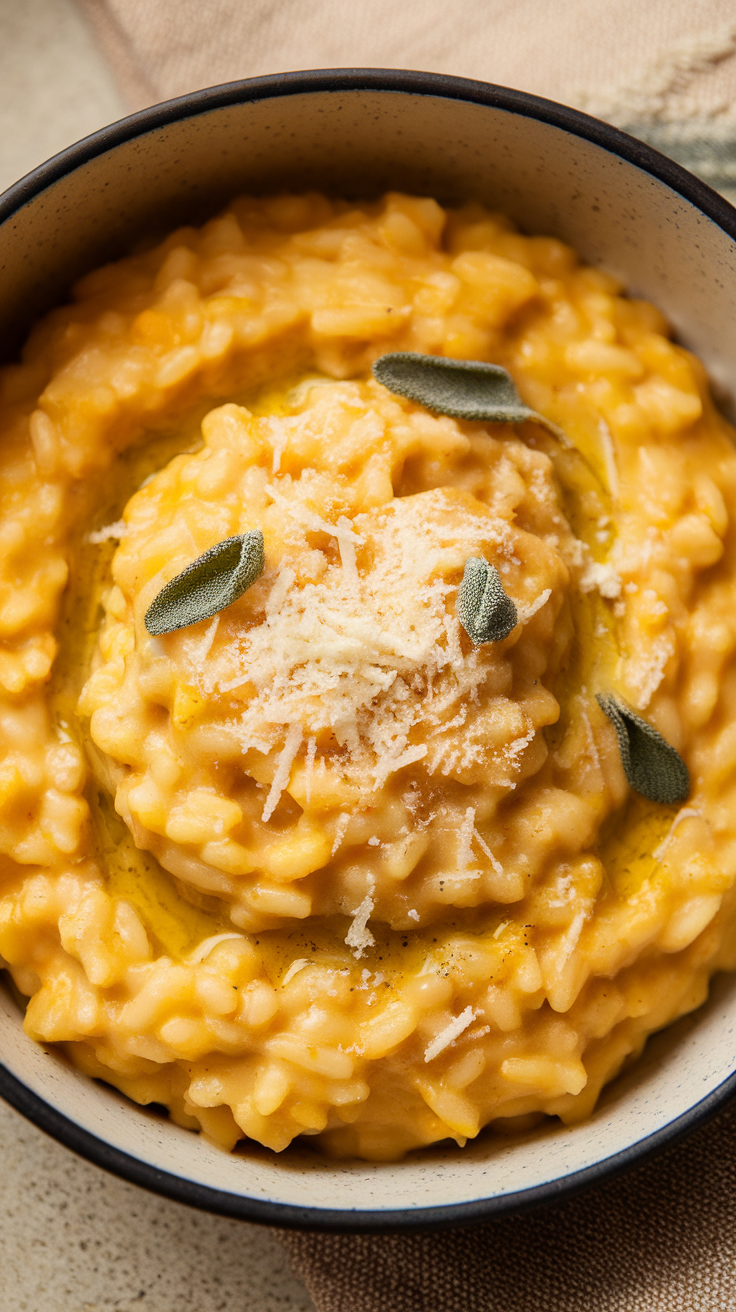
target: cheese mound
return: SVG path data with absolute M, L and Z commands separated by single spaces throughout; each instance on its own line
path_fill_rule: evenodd
M 91 716 L 91 736 L 117 775 L 116 807 L 140 843 L 183 880 L 228 898 L 234 923 L 256 930 L 281 917 L 344 913 L 370 881 L 371 912 L 395 928 L 407 927 L 409 906 L 422 924 L 446 904 L 468 906 L 499 896 L 499 864 L 483 834 L 503 798 L 540 769 L 548 754 L 541 728 L 558 720 L 559 705 L 542 680 L 564 655 L 567 637 L 554 634 L 578 546 L 559 511 L 551 460 L 514 440 L 500 442 L 479 428 L 471 438 L 454 422 L 396 402 L 377 383 L 330 383 L 298 388 L 293 413 L 258 417 L 231 403 L 205 417 L 203 449 L 176 459 L 134 496 L 125 509 L 126 532 L 113 562 L 114 587 L 107 596 L 99 665 L 83 693 L 81 709 Z M 142 618 L 160 588 L 195 556 L 225 537 L 258 527 L 265 533 L 266 569 L 258 582 L 220 615 L 158 639 L 148 636 Z M 457 619 L 454 602 L 466 559 L 481 555 L 497 566 L 520 619 L 507 640 L 474 648 Z M 468 466 L 467 489 L 451 481 L 460 460 Z M 366 844 L 369 837 L 380 839 L 381 854 Z M 521 501 L 526 529 L 516 523 Z

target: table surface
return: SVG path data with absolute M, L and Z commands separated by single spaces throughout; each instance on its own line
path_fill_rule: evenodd
M 310 1312 L 314 1307 L 304 1286 L 293 1275 L 281 1244 L 267 1229 L 204 1214 L 144 1192 L 79 1159 L 0 1102 L 0 1312 L 138 1312 Z M 125 114 L 126 109 L 102 59 L 71 0 L 0 0 L 0 191 L 65 146 Z

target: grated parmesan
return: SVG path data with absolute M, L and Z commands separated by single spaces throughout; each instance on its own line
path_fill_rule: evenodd
M 622 589 L 622 582 L 620 576 L 612 564 L 592 561 L 588 561 L 579 581 L 580 589 L 584 594 L 597 589 L 602 597 L 609 599 L 615 599 L 620 596 Z
M 433 1039 L 425 1050 L 424 1059 L 425 1063 L 432 1061 L 468 1028 L 476 1017 L 477 1013 L 475 1009 L 469 1005 L 455 1018 Z
M 262 814 L 262 821 L 267 821 L 275 809 L 280 799 L 281 794 L 289 782 L 292 765 L 302 741 L 302 732 L 301 725 L 295 724 L 290 726 L 283 749 L 279 757 L 275 774 Z
M 310 803 L 311 797 L 312 780 L 313 774 L 316 751 L 316 738 L 312 735 L 308 741 L 305 763 L 305 793 L 307 805 Z
M 495 874 L 500 875 L 504 874 L 502 865 L 494 856 L 490 849 L 483 839 L 477 829 L 473 826 L 473 836 L 481 849 L 488 859 Z
M 577 946 L 584 925 L 588 917 L 588 911 L 584 907 L 576 914 L 561 941 L 558 963 L 559 968 L 569 959 Z
M 484 736 L 474 733 L 473 705 L 479 705 L 478 693 L 493 668 L 487 651 L 463 652 L 459 624 L 450 598 L 456 587 L 443 577 L 449 565 L 455 570 L 470 553 L 491 548 L 514 560 L 514 535 L 507 522 L 492 515 L 485 507 L 460 505 L 444 488 L 399 499 L 350 520 L 343 514 L 331 525 L 304 502 L 310 486 L 285 474 L 267 485 L 266 492 L 285 520 L 289 547 L 271 581 L 261 622 L 230 633 L 210 651 L 205 667 L 191 655 L 192 674 L 203 692 L 224 694 L 246 686 L 253 692 L 238 704 L 228 728 L 242 751 L 272 752 L 283 744 L 263 813 L 264 821 L 270 818 L 289 779 L 290 768 L 303 741 L 307 740 L 307 793 L 311 796 L 317 742 L 327 733 L 339 755 L 339 768 L 363 790 L 382 788 L 391 774 L 423 761 L 429 773 L 467 767 L 485 758 Z M 339 550 L 315 581 L 300 579 L 293 565 L 314 552 L 309 533 L 328 533 Z M 356 549 L 366 547 L 369 567 L 360 564 Z M 516 764 L 512 743 L 508 766 Z
M 353 919 L 344 941 L 351 948 L 356 959 L 361 959 L 366 949 L 375 944 L 375 939 L 367 927 L 368 921 L 374 909 L 373 893 L 375 889 L 375 879 L 369 875 L 368 886 L 369 890 L 363 900 L 353 914 Z M 368 976 L 364 971 L 364 982 Z
M 475 807 L 468 807 L 465 813 L 458 830 L 457 865 L 457 874 L 478 878 L 478 873 L 470 875 L 471 866 L 476 864 L 472 849 L 472 843 L 475 832 Z

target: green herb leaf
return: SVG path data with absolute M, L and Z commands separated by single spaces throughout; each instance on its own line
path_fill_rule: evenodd
M 556 425 L 524 404 L 508 371 L 501 366 L 477 361 L 448 359 L 411 352 L 397 352 L 380 356 L 371 367 L 374 377 L 391 392 L 414 401 L 434 412 L 470 421 L 486 421 L 502 423 L 518 423 L 530 420 L 543 426 L 567 445 L 569 440 Z
M 598 694 L 597 700 L 601 708 L 612 722 L 616 731 L 621 758 L 626 777 L 632 788 L 651 801 L 670 805 L 683 802 L 689 797 L 690 781 L 687 766 L 679 754 L 656 729 L 616 698 Z
M 167 584 L 153 601 L 145 616 L 145 627 L 151 635 L 157 636 L 186 627 L 213 616 L 233 603 L 258 579 L 264 568 L 265 561 L 263 533 L 259 530 L 254 530 L 242 535 L 230 537 L 214 546 L 193 562 Z
M 498 571 L 483 558 L 473 557 L 466 561 L 463 578 L 457 593 L 456 607 L 458 618 L 475 647 L 484 643 L 502 641 L 511 633 L 518 621 L 516 606 L 504 591 Z

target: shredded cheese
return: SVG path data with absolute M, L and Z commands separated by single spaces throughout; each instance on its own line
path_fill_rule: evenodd
M 476 1010 L 469 1005 L 441 1031 L 430 1043 L 425 1050 L 424 1057 L 425 1064 L 432 1061 L 453 1042 L 471 1025 L 477 1014 Z
M 302 732 L 301 725 L 297 723 L 290 726 L 283 749 L 279 756 L 276 770 L 262 815 L 262 821 L 268 821 L 279 802 L 282 793 L 289 781 L 292 765 L 302 741 Z
M 360 959 L 366 950 L 375 943 L 375 939 L 367 927 L 368 921 L 374 909 L 373 893 L 375 889 L 375 881 L 373 877 L 369 877 L 368 883 L 369 887 L 365 897 L 353 914 L 353 919 L 345 939 L 346 945 L 351 948 L 356 959 Z M 364 983 L 368 976 L 364 971 Z
M 560 967 L 570 958 L 578 943 L 584 925 L 588 917 L 588 910 L 582 908 L 575 916 L 561 941 L 558 963 Z
M 476 828 L 473 827 L 473 836 L 481 849 L 487 858 L 495 874 L 499 875 L 503 875 L 503 868 L 500 862 L 494 856 L 490 849 Z
M 475 808 L 468 806 L 458 831 L 457 874 L 467 873 L 470 867 L 475 863 L 472 851 L 472 843 L 474 834 Z
M 294 554 L 285 551 L 266 600 L 264 619 L 211 646 L 205 666 L 192 658 L 193 677 L 206 694 L 224 694 L 246 686 L 253 690 L 228 726 L 242 750 L 272 751 L 285 741 L 262 817 L 272 816 L 303 738 L 307 740 L 307 791 L 311 793 L 317 741 L 327 733 L 340 751 L 340 768 L 363 789 L 381 788 L 391 774 L 424 760 L 428 771 L 453 769 L 450 752 L 466 763 L 481 759 L 486 749 L 482 735 L 473 735 L 471 708 L 489 672 L 489 653 L 462 650 L 459 625 L 451 599 L 455 589 L 442 575 L 448 561 L 456 570 L 471 553 L 492 548 L 511 560 L 514 540 L 509 524 L 480 506 L 457 505 L 445 488 L 399 499 L 349 520 L 344 513 L 331 525 L 304 502 L 308 487 L 284 474 L 265 488 L 287 523 Z M 299 579 L 293 565 L 313 550 L 309 533 L 328 533 L 339 550 L 317 581 Z M 356 551 L 366 547 L 367 564 L 361 564 Z
M 341 813 L 338 818 L 337 822 L 331 851 L 331 855 L 334 856 L 340 847 L 348 827 L 351 818 L 349 813 Z

